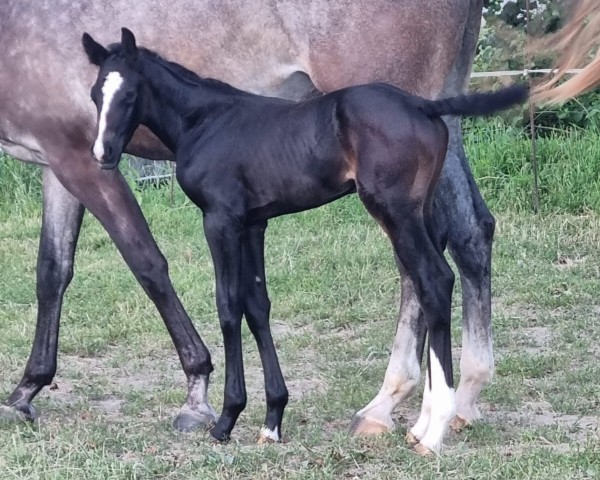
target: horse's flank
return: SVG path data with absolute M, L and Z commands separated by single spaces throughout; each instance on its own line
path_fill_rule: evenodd
M 149 1 L 142 10 L 130 2 L 76 2 L 40 0 L 34 2 L 14 1 L 5 6 L 0 21 L 0 43 L 5 51 L 0 77 L 0 147 L 22 160 L 46 164 L 48 147 L 71 142 L 91 144 L 94 135 L 95 111 L 89 97 L 89 85 L 93 84 L 94 72 L 79 48 L 81 32 L 88 31 L 105 44 L 116 37 L 122 26 L 134 27 L 141 42 L 204 76 L 222 79 L 240 88 L 257 93 L 275 95 L 292 72 L 305 72 L 320 91 L 328 91 L 350 85 L 390 79 L 407 90 L 430 98 L 439 94 L 459 52 L 471 1 L 451 0 L 443 2 L 368 0 L 331 2 L 322 0 L 282 2 L 263 0 L 213 3 L 208 0 L 178 3 L 171 8 L 159 0 Z M 169 153 L 156 142 L 149 143 L 147 131 L 135 136 L 128 152 L 151 158 L 164 158 Z M 107 18 L 113 22 L 111 28 L 106 28 Z M 428 19 L 414 23 L 415 18 Z

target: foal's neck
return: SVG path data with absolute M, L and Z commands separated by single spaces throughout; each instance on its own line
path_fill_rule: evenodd
M 149 99 L 142 123 L 146 124 L 174 153 L 178 144 L 188 127 L 185 116 L 191 116 L 196 119 L 207 119 L 212 112 L 221 111 L 224 106 L 231 105 L 242 96 L 251 95 L 220 81 L 200 78 L 194 73 L 179 65 L 168 62 L 160 58 L 152 58 L 145 62 L 142 70 L 150 88 Z

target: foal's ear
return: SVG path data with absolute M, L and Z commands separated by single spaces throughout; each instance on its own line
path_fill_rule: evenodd
M 90 62 L 91 63 L 98 66 L 101 66 L 108 56 L 109 54 L 107 49 L 95 41 L 88 33 L 84 33 L 82 37 L 82 44 Z
M 135 58 L 137 55 L 137 49 L 136 40 L 134 34 L 127 28 L 124 27 L 121 29 L 122 33 L 121 44 L 126 55 L 131 58 Z

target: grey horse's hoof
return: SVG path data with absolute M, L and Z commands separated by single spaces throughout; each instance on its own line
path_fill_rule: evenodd
M 31 404 L 8 406 L 9 405 L 0 404 L 0 423 L 3 424 L 8 423 L 31 422 L 35 420 L 36 416 L 36 412 L 34 408 Z
M 173 426 L 177 431 L 188 432 L 199 430 L 208 430 L 216 423 L 217 417 L 214 412 L 206 411 L 196 411 L 187 410 L 180 412 L 173 422 Z
M 387 425 L 377 420 L 367 418 L 357 415 L 355 415 L 349 428 L 350 435 L 355 436 L 376 436 L 390 432 L 394 429 L 394 425 L 390 418 L 390 424 Z

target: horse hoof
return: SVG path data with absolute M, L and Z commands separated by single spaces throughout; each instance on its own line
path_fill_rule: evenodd
M 256 445 L 262 445 L 271 444 L 275 443 L 275 440 L 261 433 L 258 438 L 256 443 L 258 444 Z
M 465 429 L 471 426 L 471 423 L 465 419 L 457 415 L 452 419 L 450 423 L 450 427 L 454 432 L 459 433 Z
M 355 416 L 352 421 L 349 430 L 350 434 L 354 436 L 375 436 L 387 433 L 393 430 L 393 425 L 391 427 L 379 421 L 359 416 Z
M 0 404 L 0 423 L 8 423 L 31 422 L 35 420 L 36 416 L 36 412 L 34 408 L 31 404 L 21 405 L 15 405 L 11 406 Z
M 282 442 L 279 434 L 279 429 L 277 426 L 273 431 L 264 425 L 261 429 L 259 436 L 256 443 L 259 445 L 272 444 Z
M 414 447 L 419 444 L 419 439 L 413 434 L 412 434 L 409 430 L 405 436 L 405 440 L 407 444 Z
M 224 444 L 228 443 L 231 439 L 230 434 L 218 430 L 216 425 L 210 429 L 209 434 L 209 439 L 210 443 L 217 445 Z
M 432 450 L 420 443 L 416 443 L 413 447 L 414 451 L 419 455 L 425 457 L 431 457 L 435 456 L 435 454 Z
M 192 432 L 200 429 L 207 430 L 211 428 L 216 423 L 216 415 L 212 412 L 200 412 L 188 410 L 180 413 L 175 419 L 172 427 L 181 432 Z
M 224 439 L 221 439 L 221 440 L 217 438 L 210 433 L 209 432 L 209 437 L 208 439 L 209 443 L 216 446 L 226 444 L 229 440 L 228 438 Z

